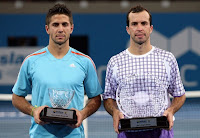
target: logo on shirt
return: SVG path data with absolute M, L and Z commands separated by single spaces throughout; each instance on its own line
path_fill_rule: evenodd
M 70 63 L 70 67 L 74 67 L 72 68 L 76 67 L 73 62 L 71 65 Z

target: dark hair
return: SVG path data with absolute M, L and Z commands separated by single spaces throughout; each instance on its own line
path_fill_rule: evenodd
M 132 8 L 131 8 L 127 14 L 127 19 L 126 22 L 128 27 L 129 25 L 129 14 L 132 13 L 138 13 L 144 11 L 146 11 L 149 15 L 149 21 L 151 26 L 152 24 L 152 17 L 149 11 L 140 5 L 137 6 Z
M 68 16 L 71 24 L 73 24 L 73 19 L 71 11 L 65 6 L 67 5 L 61 4 L 57 4 L 55 5 L 51 8 L 49 10 L 46 16 L 46 25 L 49 25 L 52 15 L 53 16 L 57 14 L 64 14 Z

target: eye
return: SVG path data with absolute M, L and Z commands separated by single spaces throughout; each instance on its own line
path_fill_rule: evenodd
M 143 26 L 149 24 L 147 22 L 143 22 L 141 23 Z
M 136 22 L 132 22 L 131 25 L 133 26 L 135 26 L 139 23 Z
M 57 23 L 53 23 L 52 26 L 56 27 L 60 24 Z
M 67 25 L 68 27 L 68 23 L 66 22 L 67 23 L 62 23 L 62 26 L 66 27 Z

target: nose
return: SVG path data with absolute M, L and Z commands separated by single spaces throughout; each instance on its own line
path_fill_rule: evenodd
M 143 28 L 144 27 L 140 24 L 138 24 L 137 29 L 138 30 L 142 30 Z
M 63 32 L 63 26 L 61 25 L 59 25 L 58 30 L 59 33 Z

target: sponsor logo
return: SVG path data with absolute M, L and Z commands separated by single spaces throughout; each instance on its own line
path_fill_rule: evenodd
M 72 68 L 76 67 L 74 63 L 73 63 L 69 65 L 71 66 L 69 67 L 74 67 Z
M 63 114 L 65 112 L 58 110 L 54 110 L 53 113 L 58 114 Z

